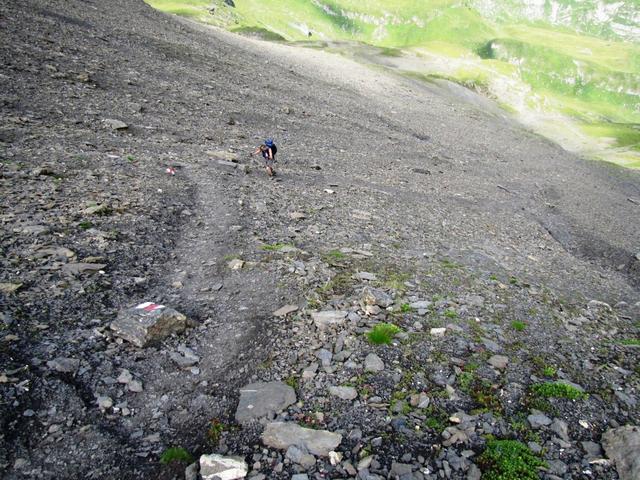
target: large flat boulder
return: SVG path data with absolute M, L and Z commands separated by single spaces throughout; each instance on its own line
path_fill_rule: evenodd
M 620 480 L 636 480 L 640 479 L 640 427 L 628 425 L 620 428 L 610 429 L 602 435 L 602 445 L 608 458 L 614 461 Z
M 190 325 L 186 316 L 171 308 L 148 302 L 120 312 L 116 320 L 109 325 L 116 335 L 128 341 L 141 348 L 158 343 L 163 339 L 175 333 L 182 333 Z
M 327 310 L 329 311 L 312 312 L 311 316 L 317 328 L 322 329 L 332 325 L 338 325 L 343 324 L 346 320 L 348 313 L 347 311 Z
M 267 425 L 261 437 L 263 442 L 267 446 L 285 450 L 292 446 L 305 449 L 313 455 L 327 457 L 331 451 L 336 449 L 342 440 L 342 435 L 327 431 L 304 428 L 292 422 L 274 422 Z
M 240 390 L 240 398 L 238 407 L 235 416 L 236 421 L 241 424 L 247 423 L 254 420 L 272 415 L 281 411 L 290 405 L 296 402 L 296 395 L 293 388 L 281 382 L 258 382 L 247 385 Z
M 200 474 L 203 480 L 233 480 L 245 478 L 248 472 L 248 467 L 244 459 L 237 457 L 225 457 L 215 454 L 203 455 L 200 458 Z

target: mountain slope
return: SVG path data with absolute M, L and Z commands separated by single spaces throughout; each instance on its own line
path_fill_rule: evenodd
M 389 5 L 381 1 L 359 2 L 348 1 L 324 2 L 285 1 L 281 2 L 242 0 L 229 5 L 220 0 L 212 4 L 199 0 L 151 0 L 150 4 L 165 11 L 193 16 L 201 21 L 274 40 L 361 42 L 383 48 L 382 55 L 409 56 L 412 74 L 449 78 L 495 97 L 523 123 L 557 141 L 569 150 L 632 167 L 640 167 L 640 48 L 637 37 L 640 31 L 640 9 L 631 2 L 576 2 L 569 0 L 558 2 L 476 2 L 438 1 L 420 2 L 406 0 Z M 341 49 L 349 55 L 358 55 L 357 46 L 351 45 L 350 49 Z M 402 71 L 407 70 L 400 64 L 395 67 Z
M 581 159 L 532 134 L 455 85 L 419 82 L 322 51 L 256 41 L 157 12 L 138 0 L 27 0 L 0 3 L 0 17 L 7 20 L 0 32 L 0 190 L 0 473 L 6 479 L 171 479 L 183 476 L 185 464 L 159 461 L 169 447 L 182 447 L 196 456 L 212 452 L 243 457 L 254 474 L 282 480 L 302 471 L 334 478 L 347 478 L 363 457 L 362 475 L 389 477 L 408 470 L 458 478 L 479 474 L 488 434 L 545 444 L 544 459 L 567 479 L 580 475 L 590 458 L 582 442 L 600 443 L 612 424 L 638 424 L 637 317 L 640 312 L 639 239 L 640 173 Z M 280 381 L 294 388 L 297 401 L 273 417 L 343 434 L 336 456 L 306 458 L 262 443 L 262 423 L 242 426 L 234 419 L 241 389 L 256 381 Z M 185 313 L 195 326 L 141 349 L 122 339 L 109 327 L 121 311 L 144 302 L 157 302 Z M 538 384 L 556 380 L 581 384 L 590 397 L 531 399 Z M 270 179 L 250 152 L 267 136 L 279 145 L 278 177 Z M 397 323 L 402 332 L 388 345 L 371 344 L 366 333 L 377 323 Z M 343 325 L 317 329 L 314 318 L 319 310 L 345 312 Z M 531 429 L 526 418 L 543 407 L 558 427 Z M 616 479 L 614 465 L 592 465 L 596 475 Z M 383 361 L 381 372 L 363 371 L 370 353 Z M 355 401 L 334 396 L 336 386 L 356 388 Z M 298 308 L 287 316 L 273 315 L 284 304 Z M 429 404 L 427 408 L 412 407 L 412 395 Z M 378 289 L 375 306 L 366 291 Z M 463 413 L 460 424 L 448 419 Z

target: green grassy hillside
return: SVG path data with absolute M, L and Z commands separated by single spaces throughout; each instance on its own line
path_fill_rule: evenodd
M 399 57 L 397 67 L 411 75 L 445 77 L 489 93 L 524 123 L 559 142 L 567 148 L 594 157 L 640 169 L 640 6 L 632 2 L 614 2 L 607 0 L 550 0 L 544 1 L 444 0 L 299 0 L 147 0 L 156 8 L 243 33 L 260 36 L 268 40 L 305 41 L 354 41 L 385 48 L 387 53 Z M 403 66 L 402 57 L 413 60 Z

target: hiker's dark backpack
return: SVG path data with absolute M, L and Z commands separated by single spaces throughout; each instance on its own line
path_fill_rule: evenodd
M 275 156 L 277 152 L 277 147 L 271 138 L 264 141 L 265 145 L 271 149 L 272 151 L 273 156 Z

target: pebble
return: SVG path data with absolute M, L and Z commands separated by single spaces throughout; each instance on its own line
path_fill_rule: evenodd
M 374 373 L 378 372 L 383 371 L 385 367 L 384 363 L 379 356 L 374 353 L 369 353 L 366 357 L 364 363 L 365 371 Z
M 113 405 L 113 401 L 110 397 L 106 396 L 99 396 L 96 401 L 97 404 L 99 408 L 104 410 L 112 407 Z

